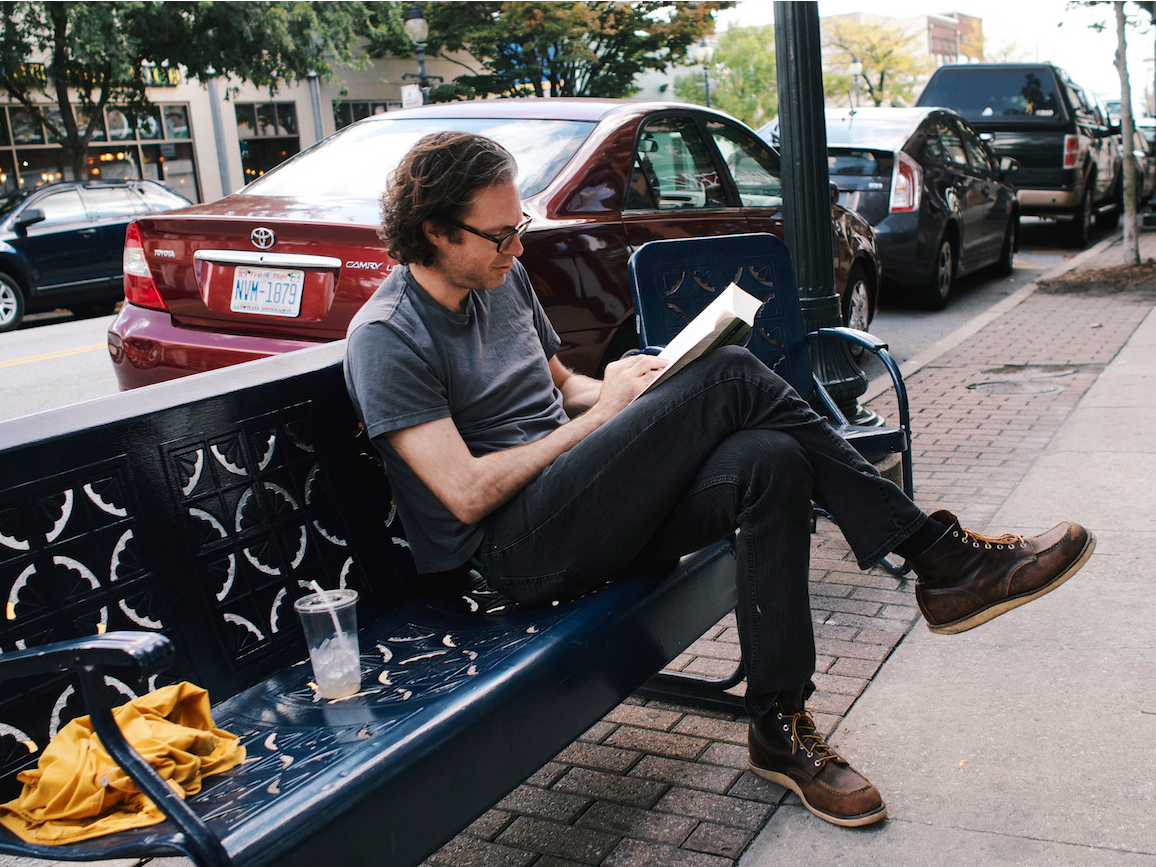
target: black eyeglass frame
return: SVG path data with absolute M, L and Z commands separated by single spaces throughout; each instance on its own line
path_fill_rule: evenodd
M 452 218 L 442 218 L 445 222 L 496 244 L 498 253 L 501 253 L 515 235 L 521 237 L 528 228 L 533 219 L 523 211 L 523 220 L 510 231 L 500 236 L 496 236 L 483 232 Z

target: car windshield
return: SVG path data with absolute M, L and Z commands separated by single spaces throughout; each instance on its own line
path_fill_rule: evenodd
M 969 121 L 1020 121 L 1053 122 L 1064 119 L 1065 112 L 1060 98 L 1054 89 L 1053 78 L 1045 69 L 1002 69 L 988 70 L 976 68 L 963 70 L 957 73 L 942 73 L 931 81 L 919 98 L 918 105 L 950 107 Z
M 596 123 L 587 121 L 514 118 L 430 118 L 368 121 L 350 126 L 248 185 L 243 192 L 249 195 L 364 199 L 377 198 L 384 189 L 387 175 L 414 144 L 426 134 L 448 130 L 457 130 L 480 134 L 495 139 L 514 155 L 519 168 L 518 191 L 523 198 L 539 193 L 553 180 L 587 138 Z

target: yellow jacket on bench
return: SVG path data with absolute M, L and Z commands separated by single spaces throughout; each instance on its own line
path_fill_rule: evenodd
M 47 745 L 36 767 L 18 775 L 24 787 L 20 797 L 0 807 L 0 822 L 26 842 L 45 844 L 72 842 L 161 822 L 165 817 L 116 765 L 93 732 L 88 715 L 67 723 Z M 113 710 L 114 718 L 130 744 L 182 798 L 200 791 L 202 777 L 230 769 L 244 760 L 245 753 L 236 736 L 214 727 L 207 691 L 184 681 L 152 692 Z

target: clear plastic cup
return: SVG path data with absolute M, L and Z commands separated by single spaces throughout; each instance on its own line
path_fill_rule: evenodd
M 318 695 L 326 699 L 340 698 L 356 693 L 360 688 L 360 662 L 356 615 L 357 592 L 352 589 L 323 591 L 305 596 L 297 600 L 294 606 L 300 616 L 308 648 Z

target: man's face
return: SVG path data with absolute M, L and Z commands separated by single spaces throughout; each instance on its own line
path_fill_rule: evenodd
M 514 236 L 500 254 L 494 242 L 459 228 L 457 244 L 451 241 L 446 235 L 431 235 L 431 240 L 437 249 L 432 269 L 453 286 L 463 291 L 474 290 L 485 291 L 495 289 L 502 285 L 514 261 L 524 250 L 519 237 Z M 507 234 L 523 221 L 523 212 L 517 189 L 513 182 L 505 182 L 479 190 L 460 222 L 478 231 L 497 237 Z

